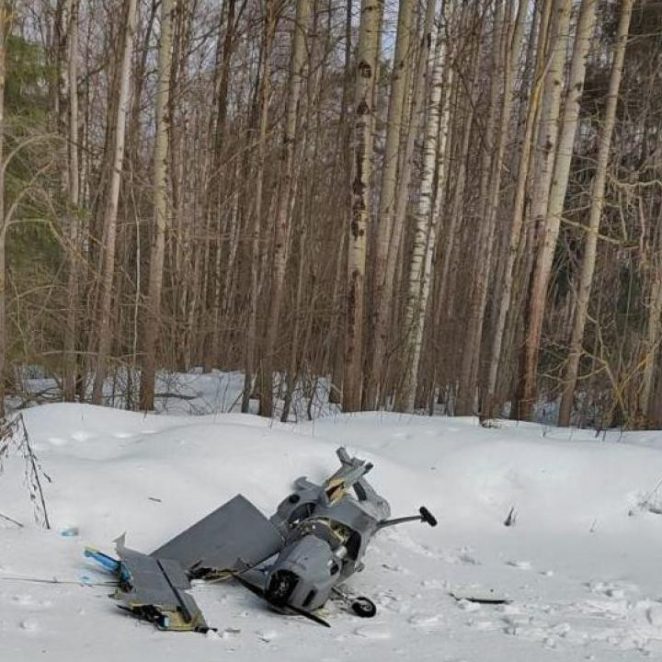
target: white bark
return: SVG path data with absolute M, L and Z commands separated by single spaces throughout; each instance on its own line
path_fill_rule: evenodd
M 403 409 L 411 413 L 414 409 L 421 352 L 424 322 L 430 290 L 430 277 L 433 252 L 436 246 L 436 231 L 440 206 L 433 204 L 435 192 L 433 188 L 436 164 L 438 181 L 444 184 L 446 163 L 444 158 L 449 114 L 447 97 L 442 109 L 443 70 L 446 58 L 446 40 L 441 27 L 435 23 L 432 36 L 435 46 L 430 52 L 427 65 L 429 84 L 429 103 L 424 134 L 423 153 L 423 167 L 419 200 L 415 215 L 414 245 L 409 270 L 408 298 L 405 313 L 405 359 L 403 363 L 404 376 L 402 388 Z M 444 2 L 443 24 L 449 14 L 449 3 Z M 443 193 L 443 188 L 438 187 L 437 194 Z
M 435 0 L 428 0 L 426 8 L 422 37 L 411 77 L 412 81 L 411 100 L 408 125 L 401 155 L 402 161 L 397 182 L 392 230 L 389 241 L 383 287 L 380 297 L 376 304 L 377 310 L 374 323 L 373 344 L 374 348 L 370 372 L 371 378 L 367 401 L 368 408 L 382 406 L 386 394 L 387 368 L 385 363 L 390 320 L 397 310 L 393 304 L 397 269 L 403 263 L 397 259 L 402 249 L 402 240 L 408 202 L 415 142 L 421 126 L 421 110 L 423 106 L 425 71 L 432 45 L 431 33 L 434 23 Z
M 148 294 L 146 303 L 147 317 L 144 330 L 143 347 L 144 358 L 141 379 L 140 409 L 149 410 L 154 409 L 154 399 L 156 364 L 160 318 L 166 231 L 168 210 L 167 189 L 167 166 L 169 143 L 169 128 L 171 119 L 168 112 L 170 95 L 170 75 L 172 63 L 172 19 L 176 4 L 175 0 L 162 0 L 161 11 L 161 26 L 155 116 L 155 127 L 156 132 L 153 156 L 153 230 L 150 259 Z

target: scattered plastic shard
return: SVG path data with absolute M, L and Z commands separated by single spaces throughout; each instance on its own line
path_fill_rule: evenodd
M 84 556 L 92 559 L 108 571 L 114 574 L 120 573 L 120 562 L 117 560 L 105 554 L 94 548 L 86 547 L 84 551 Z
M 79 535 L 79 531 L 78 527 L 68 527 L 60 532 L 60 535 L 64 537 L 74 537 Z

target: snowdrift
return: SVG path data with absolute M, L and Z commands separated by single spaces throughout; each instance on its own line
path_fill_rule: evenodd
M 275 659 L 314 660 L 366 659 L 503 660 L 631 660 L 644 653 L 662 655 L 662 580 L 658 569 L 662 539 L 662 439 L 661 433 L 611 434 L 597 438 L 591 433 L 504 422 L 494 428 L 482 429 L 474 419 L 428 418 L 375 413 L 327 417 L 303 424 L 283 424 L 237 413 L 196 417 L 152 416 L 90 406 L 57 404 L 30 409 L 24 415 L 33 448 L 53 482 L 44 488 L 52 530 L 44 531 L 32 523 L 32 506 L 24 483 L 22 458 L 9 456 L 0 479 L 0 512 L 24 523 L 23 529 L 0 519 L 0 659 L 5 662 L 39 659 L 70 660 L 76 652 L 91 660 L 208 659 L 228 653 L 243 661 L 269 651 Z M 107 597 L 108 588 L 92 585 L 108 580 L 81 555 L 86 544 L 112 552 L 112 540 L 126 531 L 129 546 L 148 552 L 237 493 L 243 493 L 268 515 L 300 474 L 320 481 L 337 467 L 334 451 L 340 444 L 375 463 L 370 482 L 390 501 L 394 516 L 407 515 L 425 503 L 440 520 L 437 529 L 421 526 L 382 532 L 368 553 L 365 571 L 351 581 L 351 588 L 374 598 L 380 610 L 375 620 L 365 622 L 331 605 L 325 615 L 334 625 L 330 631 L 267 611 L 257 598 L 235 585 L 196 585 L 192 591 L 217 635 L 162 634 L 123 615 Z M 489 607 L 452 599 L 448 591 L 483 592 L 491 589 L 512 599 L 510 605 Z M 55 578 L 64 584 L 24 581 Z M 503 526 L 509 512 L 514 526 Z

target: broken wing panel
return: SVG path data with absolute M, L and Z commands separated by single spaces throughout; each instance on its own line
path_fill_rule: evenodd
M 180 564 L 175 561 L 159 560 L 127 548 L 119 541 L 117 547 L 124 578 L 114 597 L 123 602 L 126 609 L 137 615 L 154 622 L 162 629 L 185 631 L 206 631 L 208 627 L 200 610 L 192 597 L 184 591 L 190 588 L 190 583 Z
M 283 547 L 283 540 L 277 529 L 254 505 L 241 495 L 237 496 L 153 552 L 150 557 L 161 559 L 171 559 L 179 562 L 183 568 L 189 571 L 193 569 L 221 571 L 235 571 L 258 564 L 278 552 Z

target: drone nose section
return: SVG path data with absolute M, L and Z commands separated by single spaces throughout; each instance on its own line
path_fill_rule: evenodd
M 272 604 L 279 607 L 287 605 L 300 579 L 299 575 L 290 570 L 284 569 L 280 569 L 271 573 L 265 594 L 266 599 Z
M 285 547 L 274 564 L 267 580 L 265 596 L 268 601 L 279 608 L 289 605 L 310 611 L 319 607 L 328 599 L 334 580 L 333 570 L 335 563 L 331 549 L 326 542 L 312 535 L 308 535 L 293 542 Z

